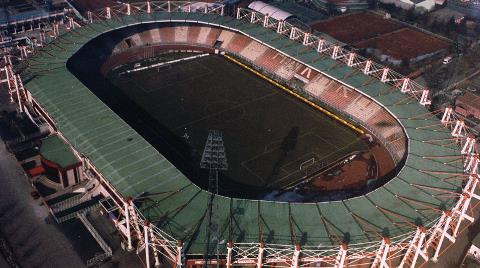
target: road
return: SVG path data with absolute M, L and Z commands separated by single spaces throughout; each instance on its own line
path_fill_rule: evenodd
M 14 253 L 18 263 L 22 267 L 43 267 L 47 268 L 66 267 L 85 267 L 85 265 L 73 248 L 70 242 L 53 221 L 49 219 L 49 213 L 46 207 L 42 205 L 40 201 L 34 200 L 30 195 L 32 189 L 22 169 L 13 155 L 6 150 L 4 142 L 0 140 L 0 228 L 8 241 Z

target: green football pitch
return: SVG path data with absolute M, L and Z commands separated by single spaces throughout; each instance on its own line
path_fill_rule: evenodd
M 190 155 L 184 158 L 189 160 L 188 166 L 198 167 L 209 130 L 220 130 L 223 134 L 228 162 L 228 170 L 222 173 L 220 180 L 232 180 L 243 185 L 272 189 L 283 188 L 293 178 L 303 175 L 302 167 L 316 163 L 328 164 L 356 151 L 363 151 L 368 148 L 357 133 L 303 102 L 289 95 L 270 83 L 221 56 L 212 55 L 205 57 L 175 63 L 137 72 L 109 74 L 114 85 L 165 129 L 172 133 L 190 149 Z

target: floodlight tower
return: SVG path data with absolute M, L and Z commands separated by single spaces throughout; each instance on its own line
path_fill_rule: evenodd
M 216 264 L 219 268 L 219 224 L 216 223 L 213 216 L 213 211 L 217 211 L 219 209 L 213 207 L 214 196 L 218 194 L 218 170 L 227 170 L 228 166 L 222 134 L 219 130 L 210 130 L 207 139 L 200 163 L 200 167 L 204 169 L 209 169 L 209 173 L 208 190 L 211 194 L 208 206 L 209 212 L 207 230 L 207 242 L 204 260 L 204 267 L 208 267 L 208 262 L 210 250 L 210 234 L 213 233 L 213 240 L 216 245 Z
M 209 169 L 209 178 L 208 191 L 214 194 L 218 194 L 218 170 L 227 170 L 228 166 L 225 150 L 222 133 L 217 130 L 210 130 L 202 156 L 200 163 L 200 167 L 205 169 Z

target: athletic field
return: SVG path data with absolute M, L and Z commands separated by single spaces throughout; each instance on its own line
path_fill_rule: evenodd
M 181 163 L 181 166 L 198 167 L 209 130 L 221 130 L 223 134 L 229 167 L 219 179 L 221 187 L 231 180 L 241 184 L 261 188 L 280 189 L 290 184 L 293 179 L 304 176 L 309 167 L 329 164 L 353 152 L 366 150 L 368 148 L 355 132 L 273 85 L 221 56 L 210 56 L 175 63 L 137 72 L 110 74 L 111 82 L 123 93 L 146 112 L 171 135 L 182 141 L 190 149 L 180 151 L 188 163 Z M 207 180 L 206 172 L 201 172 L 194 175 L 203 181 Z

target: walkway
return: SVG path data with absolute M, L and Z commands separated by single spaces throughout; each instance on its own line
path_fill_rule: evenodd
M 4 142 L 0 140 L 0 227 L 6 238 L 9 242 L 18 262 L 21 267 L 43 267 L 47 268 L 64 267 L 85 267 L 85 265 L 73 248 L 71 244 L 65 236 L 58 228 L 49 215 L 48 210 L 43 206 L 39 200 L 34 200 L 30 195 L 32 189 L 22 169 L 13 155 L 6 150 Z

